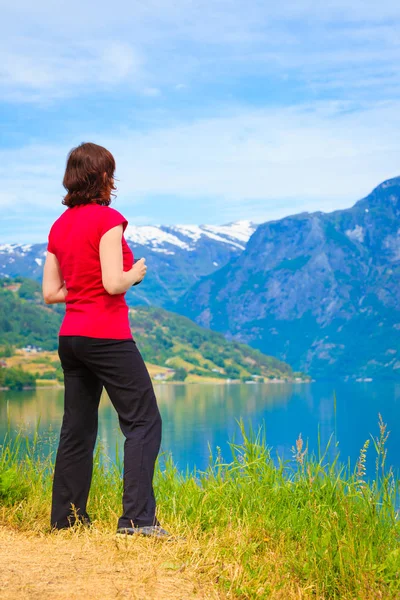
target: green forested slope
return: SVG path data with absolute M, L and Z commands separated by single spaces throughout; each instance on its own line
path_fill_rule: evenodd
M 200 377 L 247 379 L 254 375 L 263 378 L 293 379 L 294 375 L 289 365 L 275 358 L 264 354 L 236 341 L 229 341 L 220 334 L 198 326 L 187 318 L 160 308 L 152 307 L 138 307 L 130 311 L 131 324 L 133 335 L 144 358 L 147 362 L 172 368 L 176 373 L 178 379 L 184 379 L 187 373 Z M 63 308 L 59 306 L 47 306 L 43 303 L 39 283 L 30 280 L 20 278 L 0 280 L 0 346 L 3 350 L 9 346 L 20 347 L 32 344 L 47 350 L 56 349 L 58 332 L 62 317 Z
M 287 364 L 275 358 L 261 353 L 244 344 L 233 341 L 228 341 L 223 335 L 201 327 L 185 317 L 156 307 L 138 307 L 131 310 L 131 324 L 133 335 L 145 359 L 156 364 L 169 366 L 175 369 L 181 369 L 200 376 L 208 376 L 224 378 L 241 378 L 248 379 L 252 374 L 265 378 L 279 378 L 290 379 L 294 376 L 291 367 Z
M 26 279 L 18 278 L 14 280 L 6 279 L 0 281 L 0 346 L 9 344 L 18 348 L 29 344 L 36 345 L 48 350 L 57 349 L 57 336 L 62 316 L 63 309 L 59 307 L 53 308 L 45 305 L 41 296 L 40 283 Z

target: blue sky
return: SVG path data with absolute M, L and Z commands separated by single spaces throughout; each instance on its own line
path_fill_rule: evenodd
M 131 224 L 220 224 L 243 218 L 261 222 L 301 211 L 331 210 L 350 206 L 383 180 L 400 174 L 400 4 L 385 0 L 378 3 L 365 0 L 270 2 L 263 0 L 126 0 L 56 3 L 49 0 L 20 1 L 2 6 L 2 38 L 0 42 L 0 144 L 1 208 L 0 241 L 44 241 L 51 222 L 60 214 L 63 191 L 61 184 L 67 151 L 82 141 L 92 141 L 109 147 L 117 160 L 118 196 L 114 206 L 126 215 Z

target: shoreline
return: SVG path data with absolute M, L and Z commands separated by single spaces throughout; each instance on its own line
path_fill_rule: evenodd
M 269 380 L 261 382 L 257 381 L 253 381 L 227 380 L 183 381 L 157 381 L 152 380 L 153 385 L 229 385 L 237 385 L 241 384 L 246 385 L 260 385 L 269 384 L 273 385 L 282 384 L 308 384 L 316 382 L 314 380 Z M 61 384 L 40 385 L 25 387 L 21 389 L 13 389 L 5 387 L 0 387 L 0 392 L 17 391 L 33 391 L 39 389 L 64 389 L 64 385 L 60 383 Z

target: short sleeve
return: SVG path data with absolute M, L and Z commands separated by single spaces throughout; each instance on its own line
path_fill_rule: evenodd
M 53 229 L 53 228 L 51 228 L 49 233 L 48 238 L 47 251 L 51 253 L 55 254 L 54 236 Z
M 123 233 L 128 225 L 128 222 L 123 215 L 113 208 L 107 207 L 102 208 L 103 214 L 100 223 L 100 238 L 108 231 L 113 228 L 121 224 L 123 225 Z

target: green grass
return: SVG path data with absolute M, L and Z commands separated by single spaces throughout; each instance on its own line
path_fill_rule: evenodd
M 232 455 L 229 461 L 224 461 L 217 451 L 205 472 L 178 473 L 170 457 L 162 456 L 154 477 L 160 521 L 175 533 L 186 535 L 188 542 L 177 549 L 177 557 L 189 564 L 195 564 L 210 576 L 223 597 L 246 599 L 276 597 L 288 598 L 355 599 L 400 598 L 400 526 L 396 510 L 398 483 L 390 470 L 386 470 L 386 427 L 380 419 L 378 436 L 364 445 L 354 472 L 350 472 L 336 462 L 329 464 L 326 457 L 328 448 L 317 456 L 309 456 L 300 437 L 296 442 L 292 461 L 274 464 L 262 430 L 247 433 L 241 423 L 242 444 L 231 444 Z M 38 437 L 29 443 L 20 435 L 14 442 L 7 438 L 0 451 L 0 524 L 43 533 L 49 532 L 48 524 L 51 492 L 52 456 L 42 456 Z M 95 529 L 113 531 L 120 512 L 121 496 L 121 458 L 118 452 L 115 463 L 111 463 L 97 450 L 89 510 Z M 365 473 L 368 460 L 373 460 L 376 470 L 374 481 L 367 482 Z

